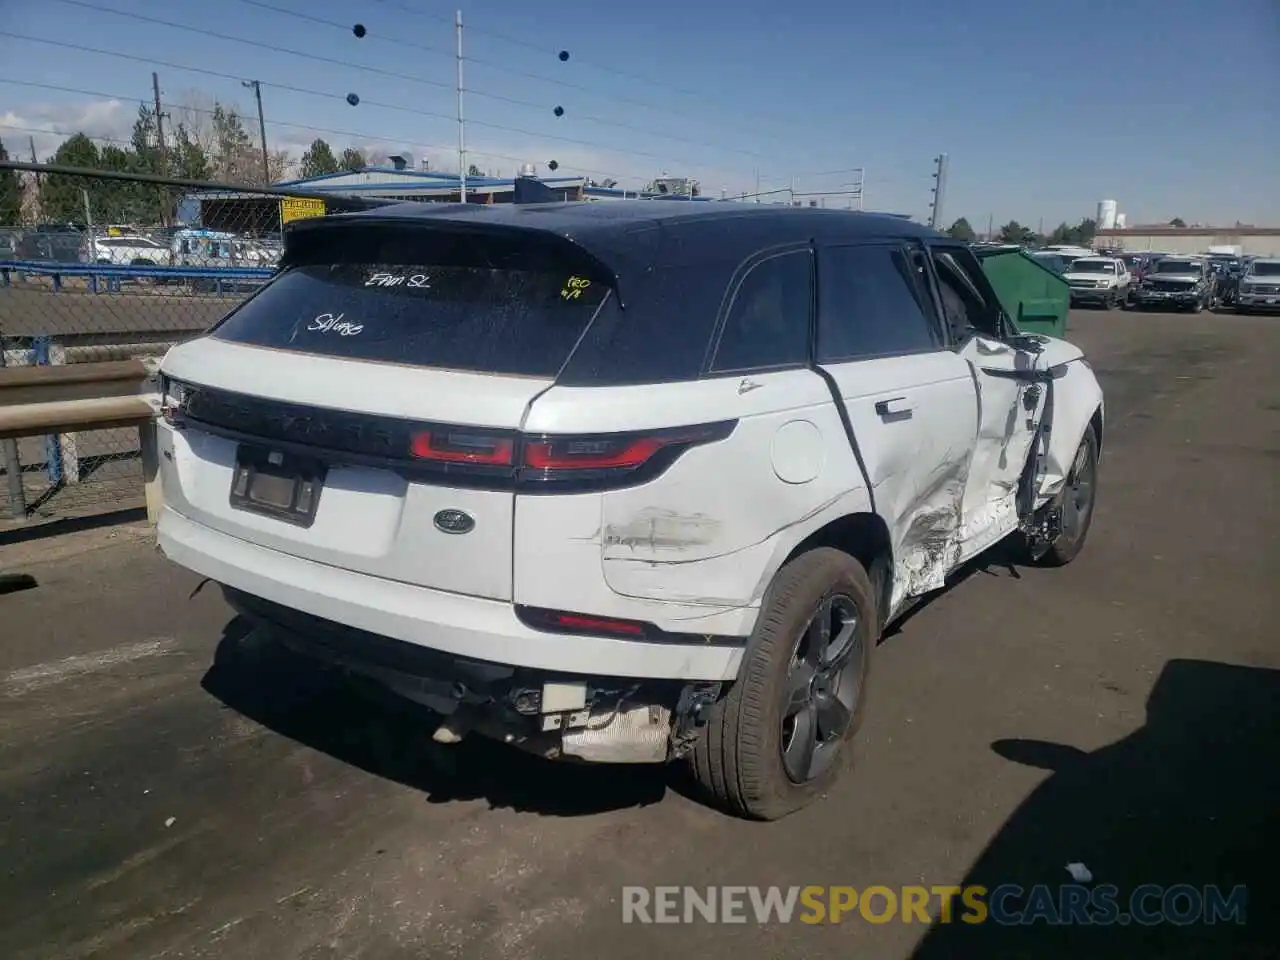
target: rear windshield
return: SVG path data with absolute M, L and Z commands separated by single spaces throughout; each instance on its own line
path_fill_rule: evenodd
M 609 292 L 608 284 L 573 269 L 532 269 L 436 262 L 416 264 L 360 263 L 343 262 L 303 265 L 287 269 L 217 327 L 213 336 L 232 342 L 356 360 L 390 362 L 454 370 L 552 378 L 558 373 Z

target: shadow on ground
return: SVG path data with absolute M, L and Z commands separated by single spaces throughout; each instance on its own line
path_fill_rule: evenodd
M 474 734 L 455 745 L 439 745 L 430 738 L 440 719 L 432 711 L 359 680 L 320 666 L 262 639 L 239 617 L 227 625 L 213 665 L 202 679 L 202 687 L 226 706 L 280 734 L 368 772 L 419 789 L 431 803 L 484 799 L 494 808 L 508 808 L 554 816 L 577 816 L 653 804 L 662 799 L 674 778 L 668 768 L 643 766 L 591 766 L 550 762 Z
M 1019 740 L 996 741 L 991 747 L 1007 760 L 1054 771 L 1014 813 L 961 883 L 993 889 L 1003 884 L 1031 886 L 1070 884 L 1067 863 L 1084 863 L 1093 875 L 1092 886 L 1115 884 L 1120 912 L 1129 909 L 1128 896 L 1142 884 L 1218 886 L 1226 896 L 1237 884 L 1248 886 L 1246 923 L 1072 926 L 936 923 L 920 942 L 912 960 L 951 958 L 1213 957 L 1256 958 L 1280 956 L 1280 730 L 1280 671 L 1180 659 L 1167 664 L 1147 703 L 1147 724 L 1125 739 L 1088 754 L 1068 745 Z M 1160 904 L 1158 897 L 1142 902 L 1149 909 Z M 1014 910 L 1026 903 L 1015 898 L 1007 904 Z

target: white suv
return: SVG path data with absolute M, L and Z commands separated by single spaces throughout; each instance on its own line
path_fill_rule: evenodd
M 473 730 L 549 756 L 601 762 L 664 762 L 685 755 L 713 798 L 742 815 L 773 819 L 799 807 L 829 784 L 863 711 L 869 662 L 883 627 L 964 562 L 1011 533 L 1021 535 L 1034 560 L 1065 564 L 1079 552 L 1089 527 L 1103 424 L 1102 392 L 1078 348 L 1057 339 L 1018 335 L 969 248 L 894 216 L 751 205 L 646 201 L 461 207 L 413 204 L 307 221 L 290 230 L 279 275 L 201 338 L 174 348 L 164 360 L 161 547 L 169 558 L 222 584 L 236 609 L 289 646 L 375 679 L 441 714 L 436 740 L 451 743 Z
M 122 235 L 95 238 L 92 242 L 91 258 L 94 263 L 101 264 L 142 266 L 148 267 L 169 265 L 170 259 L 169 248 L 164 244 L 147 237 Z
M 1075 259 L 1066 269 L 1064 277 L 1068 283 L 1071 303 L 1089 303 L 1101 305 L 1108 309 L 1127 305 L 1130 299 L 1131 277 L 1128 267 L 1123 260 L 1111 257 L 1090 256 Z

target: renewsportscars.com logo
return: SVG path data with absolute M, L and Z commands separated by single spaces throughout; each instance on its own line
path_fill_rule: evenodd
M 934 922 L 975 924 L 1081 926 L 1246 923 L 1248 891 L 1242 884 L 1227 890 L 1214 886 L 1143 884 L 1124 896 L 1116 885 L 1039 885 L 1028 888 L 1011 884 L 989 888 L 981 886 L 872 886 L 860 889 L 850 886 L 817 886 L 623 887 L 622 916 L 623 923 L 786 923 L 827 924 L 858 921 L 876 924 L 895 922 L 930 924 Z

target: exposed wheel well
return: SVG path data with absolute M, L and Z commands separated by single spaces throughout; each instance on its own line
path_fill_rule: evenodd
M 797 556 L 819 547 L 832 547 L 851 555 L 862 564 L 874 586 L 880 623 L 879 627 L 883 629 L 892 595 L 893 581 L 892 550 L 887 526 L 880 516 L 870 513 L 857 513 L 840 517 L 812 533 L 792 550 L 784 562 L 789 562 Z
M 1097 442 L 1098 451 L 1100 456 L 1103 445 L 1103 435 L 1104 421 L 1102 408 L 1100 405 L 1092 417 L 1090 423 L 1093 428 Z

